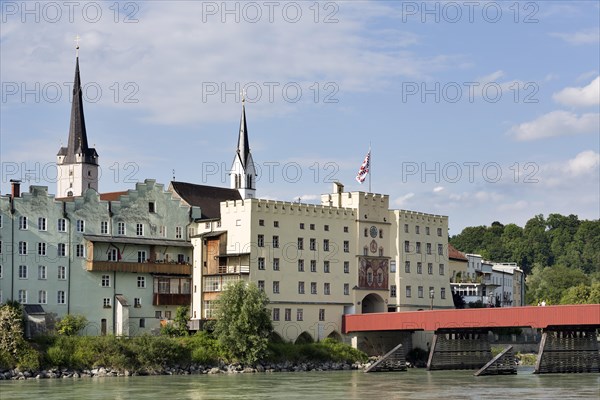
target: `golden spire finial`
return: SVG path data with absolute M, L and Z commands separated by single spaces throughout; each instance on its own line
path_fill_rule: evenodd
M 80 36 L 78 35 L 77 34 L 75 38 L 76 48 L 76 55 L 78 58 L 79 54 L 79 48 L 80 48 L 79 44 L 80 40 Z
M 241 93 L 242 99 L 242 103 L 245 103 L 246 91 L 245 89 L 242 89 L 240 93 Z

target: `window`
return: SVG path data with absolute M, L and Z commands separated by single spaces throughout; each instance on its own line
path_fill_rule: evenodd
M 423 298 L 423 286 L 418 286 L 418 296 L 419 298 Z
M 76 257 L 82 258 L 85 257 L 85 248 L 83 244 L 77 244 L 76 247 Z
M 259 219 L 258 223 L 260 227 L 261 226 L 264 226 L 264 219 Z
M 64 266 L 58 266 L 57 275 L 58 280 L 66 280 L 66 267 Z
M 22 289 L 18 291 L 18 302 L 22 304 L 26 304 L 27 302 L 27 291 Z
M 28 228 L 27 217 L 23 216 L 20 216 L 19 219 L 19 229 L 22 230 L 27 230 Z
M 57 222 L 57 228 L 59 232 L 66 232 L 66 219 L 62 218 L 59 218 Z
M 137 262 L 140 263 L 145 263 L 147 260 L 146 251 L 138 251 L 137 258 Z
M 141 306 L 141 298 L 134 298 L 134 307 L 136 308 L 140 308 Z
M 405 241 L 404 244 L 404 249 L 405 253 L 408 253 L 410 250 L 410 243 L 409 241 Z
M 412 293 L 411 292 L 411 286 L 406 286 L 406 296 L 407 298 L 411 298 Z
M 364 237 L 368 237 L 368 228 L 364 228 Z
M 439 264 L 439 275 L 444 275 L 445 271 L 444 264 Z
M 100 228 L 100 233 L 103 234 L 107 234 L 108 232 L 108 221 L 101 221 Z
M 298 271 L 300 272 L 304 272 L 304 261 L 303 259 L 299 259 L 298 262 Z
M 107 251 L 107 257 L 108 261 L 114 261 L 112 262 L 118 261 L 118 255 L 119 253 L 117 249 L 112 248 Z
M 0 266 L 0 279 L 4 278 L 3 277 L 3 269 L 1 264 Z
M 38 230 L 42 231 L 46 231 L 47 229 L 47 222 L 46 218 L 42 217 L 39 217 L 38 220 Z
M 275 271 L 279 271 L 280 267 L 280 259 L 278 258 L 274 258 L 273 261 L 273 270 Z
M 446 297 L 446 292 L 445 288 L 441 288 L 440 294 L 440 298 L 443 299 L 447 298 Z
M 110 287 L 110 275 L 102 275 L 101 280 L 101 286 L 104 287 Z
M 126 226 L 124 222 L 118 222 L 117 225 L 117 234 L 120 235 L 125 235 L 126 233 Z
M 397 290 L 396 285 L 391 285 L 390 288 L 390 297 L 394 297 L 393 298 L 397 297 L 397 292 L 396 294 Z
M 324 261 L 324 273 L 329 273 L 330 271 L 330 261 Z
M 156 212 L 155 203 L 156 202 L 148 202 L 148 209 L 149 213 L 154 213 Z
M 155 311 L 155 318 L 157 319 L 161 319 L 162 317 L 162 311 Z M 207 305 L 205 301 L 205 308 L 207 308 Z
M 159 228 L 159 235 L 162 237 L 167 237 L 167 230 L 166 226 L 162 226 L 162 224 Z
M 404 224 L 404 231 L 405 233 L 409 233 L 409 226 L 408 224 Z
M 430 227 L 425 227 L 425 231 L 426 235 L 430 235 Z
M 384 249 L 385 248 L 381 247 L 379 249 L 379 256 L 384 256 Z
M 316 260 L 311 260 L 310 262 L 310 266 L 311 272 L 316 272 Z
M 264 235 L 260 234 L 257 237 L 257 246 L 260 247 L 264 247 Z
M 41 280 L 46 280 L 47 278 L 47 270 L 46 266 L 42 265 L 39 265 L 38 268 L 38 279 Z
M 103 308 L 111 308 L 111 298 L 103 298 Z M 161 312 L 159 311 L 158 311 L 159 313 Z
M 62 243 L 58 243 L 57 246 L 57 255 L 60 257 L 65 257 L 66 255 L 66 244 Z
M 273 292 L 274 294 L 278 294 L 279 292 L 279 281 L 273 281 Z
M 422 274 L 422 262 L 417 262 L 417 274 Z
M 299 308 L 298 310 L 297 308 L 297 321 L 303 321 L 303 309 Z
M 275 321 L 279 321 L 280 319 L 280 309 L 278 308 L 273 308 L 272 315 L 272 320 Z
M 59 290 L 57 293 L 57 304 L 66 304 L 66 298 L 65 291 Z
M 416 242 L 416 252 L 417 254 L 421 254 L 421 242 Z
M 437 228 L 437 236 L 440 236 L 441 238 L 442 234 L 442 228 Z
M 365 245 L 363 248 L 363 255 L 367 256 L 368 254 L 368 246 Z
M 19 268 L 19 279 L 27 279 L 28 277 L 28 267 L 25 265 L 20 265 Z
M 46 252 L 47 246 L 45 242 L 42 242 L 38 243 L 38 255 L 42 256 L 46 256 Z
M 39 290 L 38 295 L 38 303 L 41 304 L 47 304 L 47 294 L 46 290 Z
M 324 294 L 326 295 L 330 295 L 330 283 L 326 283 L 328 282 L 324 283 Z
M 432 255 L 432 248 L 431 243 L 427 243 L 426 246 L 426 254 L 430 255 L 431 253 Z
M 343 287 L 344 296 L 345 295 L 349 295 L 349 284 L 347 283 L 345 283 Z
M 324 231 L 329 231 L 329 225 L 324 225 Z
M 310 224 L 309 228 L 311 229 L 309 230 L 315 230 L 315 224 Z
M 285 321 L 291 321 L 291 308 L 285 308 L 284 313 L 284 317 Z
M 315 282 L 311 282 L 311 294 L 317 294 L 317 283 Z
M 279 221 L 274 221 L 274 227 L 277 228 L 279 227 Z
M 328 239 L 324 239 L 323 242 L 323 251 L 329 251 L 329 241 Z
M 343 228 L 343 232 L 346 233 L 350 232 L 349 231 L 349 230 L 348 226 L 344 226 Z
M 298 293 L 301 294 L 305 294 L 305 282 L 301 281 L 299 282 L 298 283 Z
M 176 239 L 182 239 L 183 235 L 183 228 L 180 226 L 176 226 L 175 229 L 175 235 Z
M 438 255 L 443 255 L 443 246 L 442 244 L 438 244 Z
M 2 215 L 0 215 L 0 228 L 2 228 L 2 223 L 3 219 Z
M 298 238 L 297 243 L 298 250 L 303 250 L 303 238 Z
M 395 273 L 396 271 L 396 262 L 397 261 L 394 260 L 390 261 L 390 271 L 391 273 Z
M 432 263 L 428 263 L 428 274 L 431 275 L 433 274 L 433 265 Z
M 350 252 L 349 251 L 349 241 L 344 241 L 343 244 L 343 251 L 346 253 Z
M 304 228 L 305 230 L 305 224 L 304 223 L 300 223 L 299 226 L 299 228 L 303 230 Z
M 23 241 L 20 241 L 19 244 L 19 255 L 26 255 L 27 253 L 27 242 Z
M 310 238 L 309 247 L 311 251 L 315 251 L 316 249 L 316 239 L 314 238 Z
M 278 248 L 279 246 L 279 236 L 275 235 L 273 236 L 273 240 L 272 244 L 273 248 Z
M 415 232 L 416 234 L 420 234 L 420 229 L 419 225 L 416 225 L 415 228 Z
M 76 231 L 80 233 L 83 233 L 85 229 L 85 224 L 84 220 L 76 220 Z
M 139 236 L 143 236 L 144 234 L 144 225 L 140 223 L 137 223 L 136 226 L 136 235 Z
M 410 261 L 406 261 L 405 264 L 405 271 L 406 273 L 410 273 Z
M 265 261 L 264 257 L 259 257 L 258 260 L 258 269 L 260 270 L 264 270 L 265 268 Z
M 141 328 L 145 328 L 145 318 L 140 318 L 139 321 L 139 327 Z
M 325 321 L 325 309 L 319 309 L 319 321 Z
M 264 291 L 265 287 L 265 281 L 263 280 L 258 280 L 257 285 L 257 286 L 259 290 Z
M 349 273 L 349 261 L 344 261 L 343 266 L 343 272 L 347 274 Z
M 137 287 L 140 288 L 145 288 L 146 286 L 146 281 L 144 276 L 138 276 L 137 279 Z

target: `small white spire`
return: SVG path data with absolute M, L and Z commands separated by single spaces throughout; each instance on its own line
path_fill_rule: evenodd
M 75 38 L 76 48 L 76 57 L 80 56 L 79 55 L 79 48 L 80 48 L 79 44 L 80 40 L 80 36 L 78 35 L 77 34 Z

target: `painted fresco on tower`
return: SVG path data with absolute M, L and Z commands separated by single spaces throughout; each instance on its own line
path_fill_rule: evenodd
M 389 272 L 388 265 L 388 259 L 380 258 L 373 258 L 359 257 L 359 278 L 358 285 L 360 289 L 388 289 L 388 276 Z

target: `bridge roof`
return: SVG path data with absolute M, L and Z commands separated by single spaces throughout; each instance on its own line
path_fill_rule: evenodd
M 545 328 L 550 326 L 593 325 L 600 326 L 600 304 L 585 305 L 539 306 L 519 307 L 439 310 L 425 311 L 379 313 L 344 315 L 344 333 L 367 331 L 420 330 L 433 331 L 440 329 L 520 327 Z

